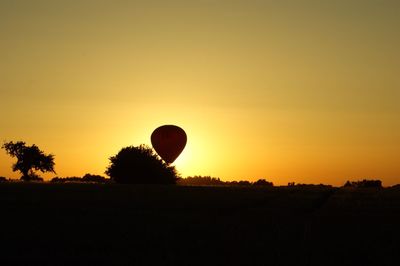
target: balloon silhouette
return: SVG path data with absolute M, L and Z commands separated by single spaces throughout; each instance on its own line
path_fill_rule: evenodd
M 151 136 L 151 142 L 153 147 L 158 154 L 165 162 L 169 164 L 175 161 L 180 154 L 183 150 L 185 146 L 187 141 L 187 137 L 185 131 L 181 128 L 177 126 L 173 125 L 163 125 L 154 130 Z

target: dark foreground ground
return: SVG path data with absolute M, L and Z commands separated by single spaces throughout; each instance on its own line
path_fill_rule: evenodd
M 400 189 L 368 189 L 280 188 L 190 187 L 101 185 L 93 184 L 39 184 L 5 183 L 0 185 L 0 265 L 215 265 L 400 265 Z

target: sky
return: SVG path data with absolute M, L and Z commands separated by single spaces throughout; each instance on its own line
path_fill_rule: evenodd
M 23 140 L 55 155 L 57 176 L 81 176 L 86 173 L 104 174 L 110 157 L 126 146 L 150 145 L 150 135 L 159 125 L 174 124 L 184 128 L 188 137 L 187 147 L 174 164 L 183 177 L 191 175 L 208 175 L 227 180 L 256 180 L 262 177 L 280 186 L 290 182 L 341 185 L 347 180 L 380 179 L 385 186 L 400 183 L 400 2 L 396 0 L 288 0 L 272 1 L 250 0 L 178 1 L 148 0 L 144 1 L 102 0 L 0 0 L 0 142 Z M 21 175 L 11 171 L 13 159 L 0 149 L 0 175 L 17 178 Z M 44 174 L 47 180 L 55 174 Z

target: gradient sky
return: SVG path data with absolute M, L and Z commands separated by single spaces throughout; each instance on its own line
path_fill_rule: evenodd
M 0 0 L 0 140 L 23 140 L 30 144 L 36 143 L 45 152 L 55 154 L 56 170 L 59 176 L 80 176 L 86 173 L 103 174 L 109 157 L 128 145 L 150 144 L 150 135 L 155 128 L 164 124 L 175 124 L 184 128 L 188 136 L 187 147 L 175 164 L 182 175 L 209 175 L 231 180 L 265 178 L 277 184 L 296 182 L 342 185 L 346 179 L 380 178 L 386 186 L 400 182 L 400 0 L 277 1 L 236 0 L 222 1 L 160 1 Z M 0 150 L 0 175 L 17 178 L 20 174 L 11 172 L 12 159 Z

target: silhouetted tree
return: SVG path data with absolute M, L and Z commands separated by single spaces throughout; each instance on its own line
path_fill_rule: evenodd
M 154 150 L 143 144 L 137 147 L 131 146 L 122 148 L 117 155 L 110 157 L 110 164 L 105 173 L 113 180 L 118 183 L 143 184 L 175 184 L 178 178 L 179 178 L 175 167 L 169 165 L 164 162 L 155 154 Z
M 227 184 L 219 179 L 221 178 L 217 178 L 208 176 L 192 176 L 194 177 L 188 176 L 190 177 L 180 179 L 178 182 L 179 185 L 204 186 L 212 186 L 225 185 Z
M 270 182 L 269 182 L 264 179 L 260 179 L 257 181 L 253 183 L 250 182 L 245 180 L 239 181 L 223 181 L 219 178 L 208 176 L 201 176 L 197 175 L 195 176 L 189 176 L 185 178 L 179 179 L 178 184 L 181 185 L 203 186 L 248 186 L 252 185 L 257 186 L 267 186 L 272 187 L 274 183 Z
M 345 187 L 352 187 L 352 183 L 350 181 L 346 181 L 346 183 L 342 186 Z
M 104 176 L 88 174 L 85 174 L 82 178 L 83 181 L 86 182 L 103 183 L 105 183 L 110 180 L 104 177 Z
M 12 168 L 13 171 L 21 171 L 22 175 L 21 179 L 26 181 L 35 180 L 43 180 L 33 172 L 34 170 L 43 172 L 51 172 L 55 173 L 54 168 L 54 155 L 51 154 L 47 155 L 42 151 L 35 145 L 30 146 L 26 146 L 25 142 L 19 141 L 15 143 L 11 141 L 3 144 L 2 148 L 12 157 L 16 157 L 17 161 Z
M 254 186 L 267 186 L 272 187 L 273 185 L 273 183 L 271 182 L 269 182 L 264 179 L 260 179 L 253 183 Z
M 83 182 L 81 177 L 55 177 L 51 179 L 50 182 L 57 183 L 74 182 Z
M 248 181 L 246 180 L 242 180 L 238 182 L 238 185 L 241 186 L 249 186 L 252 184 Z
M 348 181 L 342 186 L 345 187 L 364 188 L 382 188 L 382 181 L 380 180 L 369 180 L 365 179 L 361 181 L 354 181 L 352 182 Z
M 105 183 L 110 181 L 110 179 L 104 177 L 104 176 L 88 174 L 86 174 L 82 177 L 55 177 L 50 180 L 50 182 L 57 183 L 73 182 L 82 183 Z
M 5 182 L 9 180 L 5 177 L 1 176 L 0 176 L 0 182 Z

